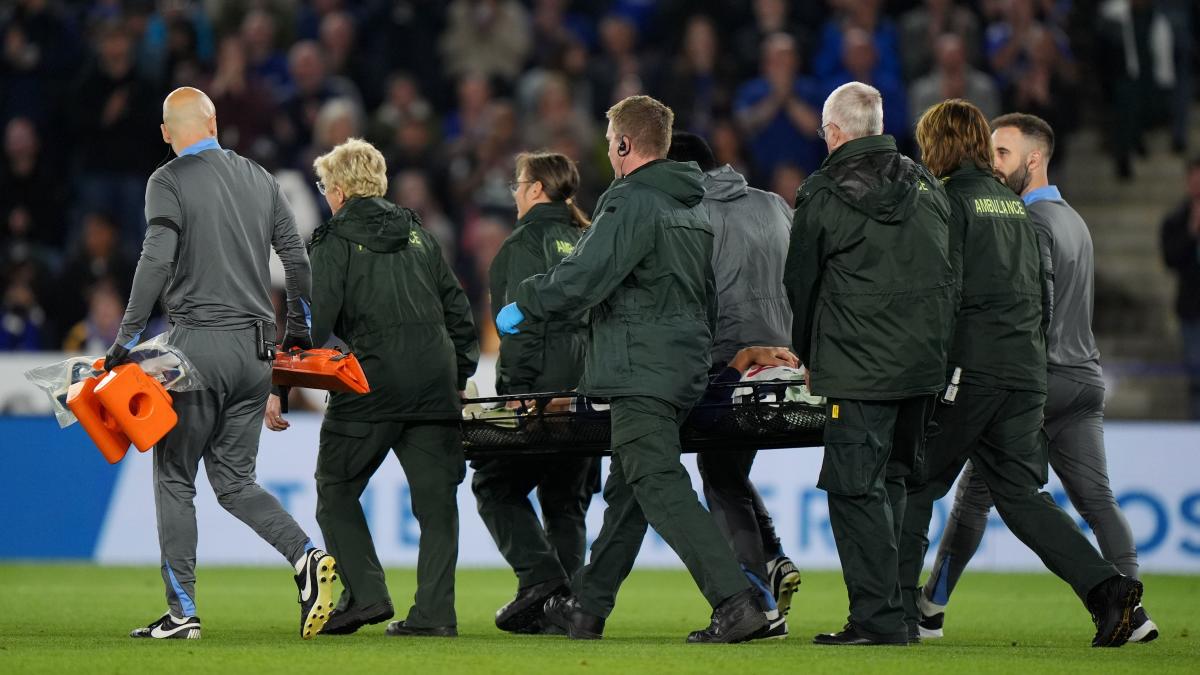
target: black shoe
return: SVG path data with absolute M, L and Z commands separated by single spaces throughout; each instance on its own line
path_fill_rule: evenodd
M 136 628 L 129 633 L 130 638 L 167 639 L 201 639 L 201 628 L 200 619 L 194 616 L 177 619 L 168 612 L 158 619 L 147 626 Z
M 1116 575 L 1097 585 L 1087 595 L 1086 605 L 1091 615 L 1097 631 L 1092 643 L 1092 647 L 1119 647 L 1128 640 L 1133 630 L 1134 613 L 1140 602 L 1143 590 L 1142 582 L 1123 575 Z
M 602 639 L 605 619 L 585 612 L 579 605 L 577 598 L 570 595 L 554 595 L 547 600 L 544 606 L 544 612 L 546 620 L 564 631 L 572 639 L 582 640 L 589 639 Z
M 908 642 L 907 631 L 892 635 L 886 635 L 871 633 L 848 623 L 840 633 L 820 634 L 813 638 L 813 643 L 820 645 L 847 646 L 906 646 Z
M 321 631 L 333 610 L 332 591 L 333 583 L 336 579 L 336 560 L 320 549 L 311 549 L 296 565 L 297 573 L 294 578 L 299 592 L 300 614 L 300 634 L 303 639 L 312 639 Z
M 564 579 L 557 579 L 519 589 L 514 599 L 505 605 L 496 612 L 495 623 L 500 630 L 517 633 L 540 633 L 540 621 L 544 615 L 544 606 L 549 598 L 556 595 L 569 595 L 570 591 L 567 587 Z
M 544 615 L 538 620 L 537 629 L 531 632 L 532 634 L 554 636 L 568 636 L 567 631 L 551 622 L 544 616 Z
M 458 637 L 456 626 L 432 627 L 427 628 L 423 627 L 416 627 L 407 625 L 406 620 L 389 622 L 385 632 L 387 636 L 398 637 Z
M 909 644 L 917 644 L 921 643 L 921 631 L 919 625 L 909 625 L 907 628 L 907 639 Z
M 1134 611 L 1132 622 L 1132 632 L 1128 641 L 1135 643 L 1147 643 L 1153 641 L 1160 635 L 1157 627 L 1153 620 L 1152 621 L 1140 603 Z
M 760 599 L 760 591 L 756 588 L 751 588 L 731 596 L 720 603 L 712 612 L 710 624 L 706 629 L 691 632 L 687 638 L 687 643 L 733 643 L 744 642 L 770 626 Z
M 352 634 L 364 625 L 377 624 L 392 618 L 394 614 L 394 608 L 389 599 L 363 607 L 353 607 L 347 610 L 333 609 L 320 633 L 330 635 L 341 635 Z
M 780 613 L 785 616 L 789 613 L 794 594 L 801 583 L 801 575 L 793 562 L 785 556 L 781 556 L 767 563 L 768 582 Z

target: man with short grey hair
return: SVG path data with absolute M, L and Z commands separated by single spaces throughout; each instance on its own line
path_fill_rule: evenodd
M 943 388 L 955 297 L 955 275 L 949 260 L 949 204 L 940 182 L 919 164 L 900 154 L 892 137 L 882 135 L 882 97 L 875 88 L 854 81 L 837 88 L 825 102 L 820 130 L 830 153 L 820 169 L 806 180 L 798 194 L 784 281 L 794 314 L 792 328 L 794 349 L 808 367 L 811 391 L 828 399 L 824 457 L 817 486 L 827 492 L 830 519 L 849 596 L 851 613 L 843 631 L 815 636 L 815 643 L 829 645 L 907 645 L 908 637 L 900 591 L 897 541 L 906 498 L 906 480 L 920 452 L 935 393 Z
M 196 545 L 195 482 L 201 458 L 219 504 L 267 541 L 295 567 L 301 612 L 300 635 L 307 640 L 318 633 L 331 613 L 335 560 L 316 547 L 276 498 L 256 484 L 255 473 L 261 421 L 269 394 L 275 333 L 268 260 L 273 247 L 285 268 L 288 312 L 283 348 L 311 346 L 309 320 L 310 266 L 290 210 L 274 178 L 259 165 L 218 146 L 215 107 L 202 91 L 185 86 L 172 92 L 163 103 L 162 137 L 179 156 L 154 172 L 147 183 L 145 209 L 148 226 L 130 297 L 117 339 L 106 355 L 105 368 L 109 371 L 129 359 L 129 351 L 139 342 L 153 308 L 161 296 L 171 327 L 169 342 L 187 355 L 205 383 L 204 390 L 173 393 L 178 422 L 154 448 L 154 488 L 157 520 L 168 612 L 153 623 L 130 632 L 134 638 L 198 639 L 201 631 L 194 598 Z
M 859 82 L 849 82 L 834 90 L 825 101 L 822 111 L 821 135 L 830 147 L 836 148 L 846 142 L 869 136 L 877 136 L 883 134 L 883 106 L 881 93 L 873 87 Z

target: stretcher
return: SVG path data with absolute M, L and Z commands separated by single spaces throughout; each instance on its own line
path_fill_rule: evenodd
M 461 424 L 464 449 L 468 460 L 500 457 L 561 455 L 598 456 L 610 454 L 610 419 L 607 407 L 602 400 L 586 398 L 575 392 L 553 392 L 524 395 L 474 398 L 464 400 L 464 418 Z M 793 381 L 771 380 L 710 385 L 710 392 L 719 388 L 740 392 L 740 396 L 718 396 L 723 402 L 701 402 L 694 407 L 681 430 L 681 444 L 684 452 L 719 450 L 754 450 L 822 446 L 826 418 L 825 406 L 811 402 L 790 400 L 779 394 L 783 388 L 797 384 Z M 516 410 L 505 407 L 520 404 Z
M 302 350 L 295 349 L 289 352 L 277 351 L 273 362 L 272 375 L 272 384 L 283 387 L 297 387 L 326 390 L 333 392 L 351 392 L 361 394 L 369 393 L 370 388 L 362 368 L 355 355 L 334 349 L 318 349 Z

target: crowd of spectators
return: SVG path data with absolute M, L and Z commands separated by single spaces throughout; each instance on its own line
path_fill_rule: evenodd
M 655 94 L 675 109 L 678 126 L 709 138 L 718 160 L 746 173 L 751 183 L 793 199 L 798 185 L 826 154 L 817 134 L 826 93 L 850 79 L 871 83 L 884 94 L 885 128 L 911 153 L 914 118 L 929 104 L 951 96 L 971 99 L 989 115 L 1016 109 L 1043 115 L 1064 139 L 1079 124 L 1082 90 L 1126 106 L 1107 123 L 1117 166 L 1124 174 L 1148 124 L 1170 121 L 1180 151 L 1186 141 L 1192 37 L 1188 1 L 1108 0 L 1099 8 L 1068 0 L 831 0 L 362 0 L 95 0 L 91 2 L 16 0 L 0 7 L 0 121 L 4 128 L 0 176 L 0 285 L 0 349 L 98 349 L 112 341 L 145 229 L 141 205 L 147 174 L 171 156 L 159 137 L 160 101 L 170 89 L 188 84 L 205 90 L 216 104 L 221 144 L 261 163 L 277 176 L 305 237 L 328 215 L 313 186 L 312 159 L 350 137 L 365 137 L 382 150 L 389 164 L 391 198 L 416 210 L 439 240 L 481 315 L 486 312 L 486 268 L 515 221 L 509 184 L 516 152 L 544 147 L 578 160 L 584 184 L 578 200 L 586 210 L 612 178 L 603 150 L 604 111 L 616 100 L 635 93 Z M 1113 76 L 1088 85 L 1072 38 L 1082 27 L 1090 49 L 1104 50 Z

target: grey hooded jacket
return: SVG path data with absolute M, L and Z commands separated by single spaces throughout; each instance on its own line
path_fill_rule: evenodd
M 714 234 L 713 265 L 718 295 L 718 321 L 712 349 L 713 366 L 727 364 L 741 348 L 749 346 L 790 346 L 792 311 L 782 283 L 784 267 L 789 243 L 793 212 L 784 199 L 775 194 L 748 187 L 745 178 L 728 165 L 707 171 L 704 178 L 705 195 L 702 202 L 708 212 Z

